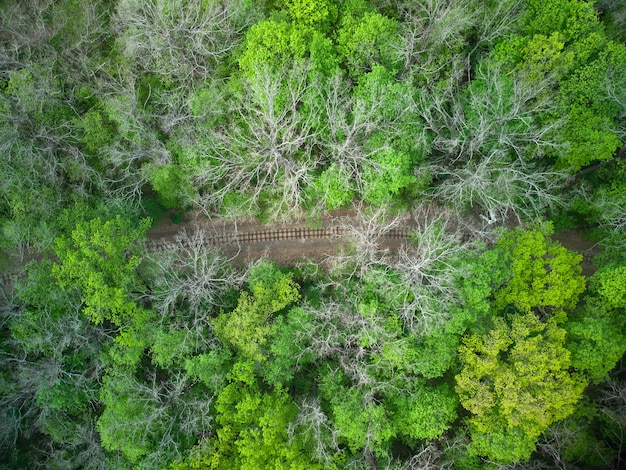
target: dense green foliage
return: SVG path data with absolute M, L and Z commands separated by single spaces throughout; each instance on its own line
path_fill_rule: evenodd
M 0 0 L 0 340 L 0 461 L 8 468 L 108 469 L 372 469 L 621 468 L 626 426 L 626 380 L 623 365 L 626 340 L 626 7 L 617 0 L 93 0 Z M 236 266 L 198 231 L 181 233 L 171 244 L 155 251 L 147 242 L 151 228 L 168 210 L 178 222 L 185 211 L 214 220 L 252 217 L 270 224 L 304 218 L 315 222 L 337 208 L 350 212 L 360 224 L 345 228 L 347 244 L 319 264 L 304 260 L 295 266 L 278 266 L 268 258 Z M 585 257 L 567 248 L 568 229 L 594 240 Z M 405 222 L 412 233 L 400 248 L 384 241 L 385 233 Z

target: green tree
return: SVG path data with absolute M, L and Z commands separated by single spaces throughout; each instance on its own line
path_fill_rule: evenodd
M 80 118 L 80 126 L 83 130 L 84 134 L 82 140 L 88 153 L 95 155 L 108 145 L 112 144 L 115 138 L 116 130 L 114 125 L 102 111 L 97 109 L 91 109 Z
M 55 252 L 60 262 L 53 267 L 53 273 L 57 278 L 60 286 L 67 289 L 78 288 L 81 292 L 86 306 L 85 311 L 96 325 L 108 319 L 119 327 L 137 307 L 129 300 L 134 295 L 139 294 L 142 287 L 137 271 L 140 262 L 138 242 L 142 240 L 149 226 L 149 219 L 141 220 L 138 228 L 133 228 L 131 222 L 118 215 L 115 219 L 106 221 L 99 219 L 78 223 L 70 236 L 57 239 Z
M 144 169 L 150 173 L 150 183 L 158 195 L 159 200 L 163 206 L 168 209 L 180 206 L 186 203 L 191 191 L 185 178 L 182 173 L 180 166 L 173 164 L 169 164 L 161 166 L 144 166 Z
M 311 184 L 311 191 L 314 204 L 319 200 L 323 201 L 328 210 L 336 209 L 349 204 L 355 194 L 350 180 L 346 172 L 341 170 L 334 162 L 329 167 L 320 174 Z
M 410 445 L 415 441 L 423 439 L 437 439 L 448 429 L 457 417 L 458 398 L 449 387 L 445 385 L 434 387 L 420 385 L 407 396 L 400 396 L 392 403 L 395 410 L 393 421 L 399 435 Z
M 76 292 L 65 292 L 59 288 L 52 273 L 53 263 L 47 260 L 31 262 L 13 292 L 5 285 L 0 291 L 3 317 L 5 321 L 0 342 L 0 407 L 2 411 L 0 430 L 0 449 L 5 462 L 15 468 L 36 467 L 44 462 L 54 465 L 64 461 L 80 467 L 90 461 L 95 465 L 106 465 L 104 453 L 96 437 L 95 421 L 96 413 L 92 405 L 96 402 L 105 365 L 103 354 L 110 346 L 111 329 L 91 323 L 81 311 L 81 298 Z
M 626 308 L 626 268 L 622 266 L 613 266 L 609 265 L 596 272 L 590 279 L 589 292 L 585 297 L 582 304 L 574 313 L 565 325 L 568 332 L 568 348 L 571 353 L 573 367 L 583 372 L 594 382 L 600 382 L 606 379 L 608 372 L 613 369 L 626 351 L 626 320 L 623 313 Z
M 141 260 L 139 255 L 140 247 L 138 243 L 142 240 L 150 224 L 148 219 L 141 220 L 138 227 L 134 228 L 132 223 L 118 215 L 114 219 L 103 221 L 99 218 L 84 222 L 79 222 L 69 236 L 61 237 L 56 240 L 55 252 L 59 262 L 53 266 L 52 272 L 61 288 L 79 291 L 84 303 L 84 312 L 94 323 L 100 324 L 107 320 L 121 329 L 116 341 L 128 355 L 118 357 L 124 361 L 136 362 L 146 344 L 145 329 L 150 317 L 149 311 L 137 304 L 137 298 L 142 294 L 144 287 L 137 270 Z
M 428 139 L 417 110 L 413 88 L 407 83 L 397 82 L 392 73 L 379 64 L 373 64 L 371 70 L 361 75 L 358 85 L 351 90 L 342 90 L 339 84 L 329 84 L 338 88 L 328 91 L 327 115 L 329 136 L 319 143 L 329 149 L 327 157 L 342 175 L 348 176 L 353 183 L 347 186 L 357 188 L 364 200 L 376 205 L 400 200 L 402 196 L 411 197 L 420 189 L 415 173 L 415 167 L 425 156 L 429 150 Z
M 595 160 L 610 160 L 623 143 L 623 135 L 618 131 L 619 125 L 617 121 L 623 107 L 619 96 L 613 92 L 613 82 L 622 80 L 623 71 L 626 67 L 626 45 L 607 40 L 606 36 L 598 34 L 580 43 L 574 50 L 575 57 L 582 63 L 560 84 L 560 95 L 562 102 L 568 106 L 568 120 L 563 130 L 563 137 L 571 142 L 568 152 L 561 158 L 560 164 L 570 166 L 575 170 L 584 166 Z
M 171 374 L 159 373 L 146 367 L 140 372 L 145 380 L 137 377 L 131 372 L 118 368 L 109 372 L 103 380 L 100 398 L 104 408 L 97 424 L 103 447 L 109 451 L 119 451 L 134 465 L 139 468 L 153 468 L 165 466 L 190 447 L 197 437 L 209 431 L 213 412 L 212 407 L 213 395 L 200 383 L 177 370 L 170 370 Z
M 249 80 L 254 81 L 259 71 L 276 72 L 281 69 L 289 69 L 310 59 L 312 70 L 329 74 L 335 72 L 337 62 L 335 58 L 334 49 L 330 40 L 325 38 L 323 34 L 308 26 L 302 24 L 270 19 L 256 23 L 250 28 L 246 35 L 246 48 L 239 60 L 239 65 L 244 77 Z
M 342 18 L 341 27 L 337 33 L 337 51 L 345 64 L 349 75 L 353 78 L 358 78 L 363 74 L 371 71 L 377 65 L 384 67 L 393 74 L 399 71 L 400 63 L 398 51 L 401 39 L 398 33 L 398 26 L 396 21 L 376 12 L 366 12 L 361 16 L 354 16 L 349 13 Z
M 555 158 L 557 167 L 573 172 L 595 161 L 610 160 L 621 144 L 622 137 L 617 133 L 620 99 L 609 84 L 623 71 L 626 58 L 626 46 L 610 40 L 598 19 L 598 15 L 592 1 L 560 0 L 534 1 L 528 2 L 528 9 L 521 22 L 521 31 L 497 44 L 495 57 L 514 65 L 521 78 L 531 84 L 544 83 L 545 88 L 543 94 L 559 106 L 551 106 L 537 121 L 549 127 L 555 127 L 559 132 L 549 134 L 549 138 L 556 146 L 547 153 Z
M 312 26 L 324 32 L 327 31 L 337 18 L 338 11 L 337 6 L 332 0 L 284 0 L 285 8 L 291 18 L 294 22 L 308 26 Z
M 217 428 L 214 436 L 201 442 L 184 461 L 173 465 L 172 468 L 179 470 L 190 469 L 241 469 L 262 470 L 270 468 L 286 468 L 294 470 L 317 469 L 321 467 L 312 462 L 308 452 L 303 446 L 301 438 L 297 436 L 289 436 L 287 430 L 296 415 L 296 409 L 285 389 L 277 388 L 268 392 L 261 391 L 253 372 L 254 364 L 251 360 L 235 363 L 228 378 L 230 383 L 218 394 L 215 404 Z
M 589 1 L 553 0 L 546 1 L 532 0 L 528 2 L 528 8 L 525 14 L 525 20 L 524 29 L 529 35 L 540 34 L 548 34 L 554 31 L 561 31 L 565 34 L 565 39 L 569 41 L 579 38 L 583 38 L 598 28 L 597 19 L 597 14 L 593 7 L 593 2 Z
M 558 243 L 548 238 L 552 230 L 548 227 L 546 233 L 539 228 L 527 231 L 518 228 L 505 234 L 494 247 L 494 251 L 503 259 L 508 261 L 509 277 L 494 295 L 494 306 L 499 312 L 511 305 L 521 312 L 539 311 L 545 314 L 556 313 L 563 309 L 572 309 L 576 305 L 579 295 L 585 290 L 585 278 L 581 275 L 582 269 L 579 264 L 582 256 L 566 249 Z
M 328 372 L 322 379 L 320 386 L 321 395 L 329 402 L 333 426 L 338 431 L 340 442 L 344 442 L 354 455 L 360 452 L 373 453 L 378 456 L 389 455 L 391 443 L 396 434 L 393 424 L 391 410 L 386 409 L 383 404 L 376 400 L 368 393 L 358 387 L 348 385 L 345 380 L 345 375 L 338 371 Z
M 415 163 L 415 159 L 408 154 L 391 149 L 376 152 L 370 159 L 363 170 L 364 190 L 363 201 L 376 205 L 382 205 L 388 202 L 393 198 L 402 195 L 403 193 L 410 194 L 415 192 L 417 180 L 413 173 Z
M 275 327 L 272 316 L 300 298 L 297 284 L 293 281 L 291 276 L 282 274 L 268 263 L 258 265 L 252 272 L 248 280 L 252 294 L 241 292 L 236 308 L 230 313 L 223 312 L 213 322 L 216 334 L 223 342 L 233 347 L 243 358 L 261 362 L 266 360 L 266 343 L 275 331 Z
M 531 312 L 513 316 L 510 326 L 501 318 L 495 317 L 493 329 L 485 335 L 472 335 L 464 339 L 464 344 L 458 349 L 463 368 L 456 378 L 456 389 L 463 407 L 472 414 L 467 422 L 472 440 L 470 451 L 476 455 L 483 455 L 500 463 L 511 463 L 529 458 L 534 449 L 537 438 L 554 422 L 564 418 L 572 413 L 586 386 L 586 380 L 579 375 L 570 373 L 570 353 L 565 347 L 565 330 L 559 327 L 553 319 L 543 323 Z
M 285 315 L 277 317 L 274 327 L 274 332 L 268 343 L 268 361 L 264 364 L 262 374 L 264 379 L 272 386 L 287 386 L 293 383 L 294 376 L 299 375 L 302 371 L 306 371 L 309 364 L 317 355 L 307 349 L 307 334 L 310 329 L 315 327 L 313 314 L 309 309 L 300 307 L 292 307 Z

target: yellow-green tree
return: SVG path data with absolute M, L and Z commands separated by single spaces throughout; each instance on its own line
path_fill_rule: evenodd
M 501 259 L 507 260 L 509 276 L 501 288 L 495 292 L 494 305 L 499 312 L 512 304 L 520 312 L 540 311 L 545 314 L 573 308 L 576 304 L 579 296 L 585 289 L 585 278 L 581 275 L 582 269 L 579 264 L 582 259 L 581 255 L 570 251 L 550 239 L 551 228 L 543 229 L 539 228 L 527 231 L 518 228 L 505 234 L 498 242 L 494 249 Z
M 78 289 L 84 304 L 84 313 L 96 324 L 110 322 L 120 329 L 120 333 L 116 338 L 117 343 L 124 347 L 124 357 L 118 356 L 119 360 L 128 364 L 137 362 L 145 344 L 145 339 L 142 333 L 149 319 L 150 313 L 135 301 L 144 287 L 137 270 L 141 261 L 138 242 L 142 240 L 149 225 L 149 219 L 142 219 L 136 229 L 129 220 L 118 215 L 115 219 L 103 221 L 99 218 L 77 224 L 70 236 L 57 238 L 55 252 L 59 261 L 53 268 L 52 273 L 58 280 L 58 285 L 65 289 Z
M 214 327 L 217 335 L 220 339 L 238 352 L 243 358 L 255 361 L 262 362 L 266 361 L 265 345 L 275 330 L 272 316 L 300 298 L 297 285 L 292 279 L 290 275 L 284 275 L 269 263 L 264 263 L 254 268 L 251 274 L 250 287 L 253 295 L 243 291 L 239 298 L 238 305 L 232 312 L 220 314 L 214 321 Z
M 267 393 L 261 390 L 253 371 L 255 366 L 253 361 L 243 361 L 235 364 L 229 375 L 229 384 L 218 394 L 215 405 L 218 427 L 214 436 L 203 441 L 194 449 L 186 460 L 172 466 L 177 470 L 207 469 L 224 470 L 236 469 L 257 470 L 273 469 L 310 470 L 321 468 L 311 460 L 299 436 L 289 436 L 287 430 L 296 415 L 297 410 L 286 391 L 279 387 Z
M 531 312 L 514 316 L 510 325 L 501 318 L 495 318 L 492 330 L 483 335 L 472 335 L 466 338 L 458 351 L 464 367 L 456 377 L 456 390 L 459 395 L 461 403 L 471 414 L 467 421 L 472 440 L 470 452 L 504 464 L 528 459 L 535 448 L 535 441 L 552 423 L 566 417 L 572 413 L 586 386 L 584 377 L 569 372 L 570 354 L 564 345 L 566 332 L 553 320 L 543 323 Z

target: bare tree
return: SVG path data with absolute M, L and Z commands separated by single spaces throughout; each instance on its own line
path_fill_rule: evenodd
M 436 199 L 450 203 L 459 208 L 467 208 L 476 212 L 487 225 L 502 224 L 513 218 L 518 224 L 541 216 L 549 208 L 564 204 L 564 195 L 561 191 L 571 177 L 561 172 L 538 169 L 536 165 L 520 159 L 511 160 L 507 155 L 499 152 L 490 154 L 469 162 L 459 168 L 435 166 L 431 171 L 444 181 L 433 189 L 433 194 Z
M 302 307 L 309 310 L 312 321 L 299 331 L 294 354 L 299 358 L 303 356 L 332 359 L 338 362 L 338 370 L 351 380 L 352 385 L 362 391 L 365 402 L 376 402 L 377 394 L 396 393 L 405 393 L 411 386 L 405 375 L 394 370 L 389 364 L 375 358 L 380 357 L 384 348 L 400 348 L 403 340 L 388 329 L 385 316 L 376 311 L 368 312 L 359 298 L 359 294 L 355 292 L 340 301 L 334 300 L 326 301 L 320 305 Z
M 146 103 L 141 100 L 138 91 L 137 76 L 119 69 L 114 75 L 102 75 L 98 82 L 103 103 L 103 113 L 115 124 L 117 135 L 113 142 L 97 151 L 105 167 L 94 178 L 106 198 L 131 203 L 138 200 L 149 178 L 149 173 L 142 168 L 143 164 L 152 163 L 158 165 L 172 163 L 171 155 L 150 122 L 156 118 L 152 113 L 146 110 Z
M 312 180 L 312 172 L 318 165 L 318 158 L 313 150 L 317 136 L 316 123 L 319 119 L 319 109 L 308 109 L 306 113 L 300 109 L 303 101 L 316 102 L 306 95 L 314 93 L 307 78 L 309 67 L 306 63 L 295 67 L 274 72 L 268 68 L 257 70 L 254 78 L 246 82 L 244 92 L 238 98 L 229 123 L 224 128 L 215 130 L 209 137 L 211 141 L 206 151 L 208 160 L 195 176 L 196 185 L 206 188 L 196 202 L 207 210 L 221 206 L 226 195 L 235 192 L 245 195 L 247 200 L 244 204 L 250 208 L 258 204 L 263 195 L 271 195 L 268 199 L 273 206 L 267 209 L 271 218 L 286 218 L 298 212 L 304 200 L 304 190 Z
M 403 38 L 401 54 L 403 58 L 405 75 L 415 77 L 418 82 L 433 86 L 435 81 L 443 79 L 450 82 L 450 86 L 462 80 L 465 69 L 464 37 L 476 21 L 477 13 L 471 8 L 453 1 L 424 0 L 420 1 L 399 3 L 401 21 L 400 26 Z
M 616 25 L 615 31 L 622 31 L 622 38 L 625 30 L 626 32 L 626 8 L 621 0 L 599 0 L 594 6 L 604 15 L 609 14 L 611 22 Z
M 71 437 L 62 443 L 37 438 L 37 449 L 33 449 L 28 465 L 33 466 L 56 459 L 67 460 L 79 459 L 78 454 L 92 457 L 86 468 L 103 468 L 103 453 L 98 438 L 94 438 L 94 423 L 86 409 L 84 414 L 68 411 L 48 402 L 48 393 L 58 387 L 75 391 L 92 402 L 96 401 L 98 383 L 104 371 L 104 364 L 100 357 L 103 343 L 108 342 L 107 331 L 90 323 L 81 310 L 81 301 L 58 292 L 42 298 L 41 289 L 49 289 L 45 268 L 42 272 L 30 271 L 28 277 L 19 279 L 16 290 L 8 285 L 0 286 L 0 326 L 6 332 L 0 357 L 3 392 L 0 396 L 0 449 L 20 448 L 19 440 L 26 442 L 34 433 L 41 432 L 51 434 L 50 429 L 65 432 Z M 79 351 L 83 362 L 81 367 L 72 366 L 69 357 Z M 59 302 L 64 310 L 59 311 Z M 25 306 L 26 297 L 30 299 Z
M 455 98 L 451 106 L 445 99 L 431 103 L 424 102 L 423 117 L 436 136 L 433 144 L 439 156 L 433 159 L 430 170 L 436 181 L 441 181 L 433 190 L 433 196 L 457 207 L 476 210 L 487 224 L 502 223 L 511 217 L 518 222 L 538 217 L 548 208 L 561 203 L 562 189 L 570 177 L 563 171 L 542 169 L 535 161 L 557 146 L 551 138 L 562 123 L 555 121 L 540 125 L 538 116 L 555 107 L 543 95 L 545 84 L 536 84 L 533 88 L 522 81 L 502 76 L 500 70 L 484 65 L 477 70 L 477 76 L 462 98 Z
M 590 192 L 585 185 L 581 185 L 575 192 L 577 196 L 583 198 L 589 205 L 597 210 L 598 215 L 598 219 L 600 226 L 617 233 L 622 230 L 626 229 L 626 195 L 621 196 L 619 190 L 605 186 L 601 186 Z
M 0 170 L 3 175 L 3 182 L 0 186 L 0 196 L 4 201 L 7 211 L 13 215 L 20 213 L 32 214 L 32 218 L 41 222 L 37 228 L 42 228 L 52 215 L 57 213 L 68 199 L 85 197 L 90 179 L 95 176 L 95 171 L 88 165 L 86 157 L 80 148 L 76 124 L 66 119 L 51 119 L 45 114 L 53 110 L 69 110 L 64 93 L 60 88 L 51 63 L 47 61 L 34 66 L 30 64 L 22 69 L 9 73 L 9 89 L 0 96 L 0 150 L 4 156 L 0 164 Z M 45 240 L 36 240 L 35 227 L 27 227 L 32 231 L 27 238 L 38 243 L 40 247 L 47 248 Z
M 145 380 L 140 380 L 130 374 L 117 371 L 108 375 L 104 380 L 102 398 L 106 407 L 98 422 L 98 429 L 102 437 L 103 446 L 109 450 L 120 450 L 132 459 L 142 455 L 145 464 L 150 467 L 161 465 L 165 462 L 183 457 L 180 435 L 204 435 L 210 433 L 212 417 L 211 412 L 212 395 L 198 394 L 192 389 L 196 384 L 183 371 L 171 371 L 166 380 L 153 371 L 144 371 Z
M 325 112 L 328 125 L 327 131 L 329 139 L 325 146 L 329 160 L 335 163 L 347 174 L 352 178 L 359 175 L 362 167 L 378 149 L 369 151 L 364 148 L 365 141 L 381 128 L 381 107 L 386 98 L 382 93 L 372 100 L 368 101 L 353 97 L 353 91 L 347 84 L 344 77 L 340 74 L 336 74 L 325 85 L 323 89 Z
M 360 204 L 354 206 L 356 217 L 349 220 L 340 220 L 342 232 L 347 242 L 347 246 L 342 247 L 338 253 L 329 257 L 325 262 L 332 272 L 342 273 L 348 277 L 357 276 L 362 278 L 369 268 L 374 265 L 388 266 L 394 263 L 389 259 L 390 252 L 385 243 L 385 237 L 392 232 L 400 230 L 408 226 L 408 217 L 394 214 L 391 208 L 383 206 L 376 208 L 371 208 Z
M 388 294 L 394 293 L 402 297 L 395 300 L 403 306 L 397 311 L 407 330 L 421 336 L 431 334 L 449 321 L 447 314 L 449 305 L 461 302 L 457 284 L 462 268 L 458 262 L 467 248 L 462 241 L 462 234 L 454 213 L 438 208 L 424 206 L 413 213 L 411 218 L 390 214 L 383 207 L 375 209 L 357 208 L 360 221 L 347 224 L 342 228 L 350 244 L 325 261 L 331 273 L 331 278 L 328 282 L 333 283 L 334 274 L 340 273 L 338 279 L 355 276 L 363 280 L 372 269 L 392 271 L 399 274 L 397 285 L 389 285 Z M 386 238 L 389 234 L 406 232 L 412 240 L 402 243 L 395 253 L 390 250 Z M 390 283 L 395 277 L 388 277 Z
M 49 45 L 49 40 L 59 29 L 58 25 L 52 25 L 46 24 L 46 15 L 55 2 L 51 0 L 44 1 L 34 0 L 19 2 L 7 2 L 2 5 L 2 15 L 0 15 L 0 71 L 2 78 L 6 80 L 10 71 L 22 69 L 30 64 L 30 60 L 39 53 L 42 49 L 54 54 L 53 48 Z
M 183 84 L 191 84 L 197 79 L 207 79 L 211 74 L 217 62 L 233 50 L 239 43 L 246 28 L 258 20 L 260 11 L 249 7 L 249 3 L 241 0 L 214 1 L 190 0 L 159 0 L 147 2 L 142 0 L 123 0 L 118 3 L 116 12 L 112 21 L 114 30 L 118 31 L 123 53 L 137 62 L 146 71 L 157 74 L 167 80 L 174 78 Z
M 549 101 L 545 92 L 549 85 L 548 81 L 527 83 L 523 80 L 506 76 L 499 67 L 488 63 L 480 63 L 474 79 L 463 92 L 456 91 L 454 97 L 431 95 L 423 97 L 420 111 L 428 129 L 436 135 L 433 145 L 444 157 L 447 163 L 470 160 L 492 151 L 501 150 L 516 156 L 521 159 L 539 158 L 545 155 L 547 151 L 557 149 L 552 137 L 564 122 L 558 120 L 541 123 L 539 118 L 545 113 L 556 111 L 556 103 Z
M 50 325 L 42 326 L 43 331 L 32 344 L 25 345 L 15 339 L 11 341 L 13 348 L 12 352 L 3 354 L 0 365 L 9 380 L 0 401 L 1 416 L 0 435 L 0 446 L 7 448 L 15 447 L 18 439 L 27 439 L 37 432 L 44 431 L 51 424 L 65 427 L 69 424 L 79 424 L 84 421 L 84 417 L 76 418 L 64 410 L 59 410 L 48 404 L 46 396 L 48 390 L 60 385 L 74 388 L 80 390 L 95 401 L 97 391 L 95 386 L 103 373 L 104 366 L 96 360 L 91 362 L 80 372 L 68 369 L 64 362 L 69 350 L 83 350 L 85 355 L 94 354 L 93 350 L 98 348 L 99 342 L 96 338 L 88 336 L 81 326 L 78 334 L 71 329 L 78 326 L 80 319 L 75 322 L 64 320 L 53 328 L 65 331 L 48 333 Z M 81 436 L 74 436 L 72 443 L 78 447 L 93 446 L 87 441 L 83 441 Z M 49 354 L 40 358 L 35 354 L 42 352 Z M 50 322 L 50 318 L 42 318 L 43 322 Z M 34 352 L 25 348 L 37 348 Z M 54 350 L 48 352 L 48 347 Z
M 312 398 L 306 398 L 298 405 L 298 414 L 294 422 L 289 425 L 288 431 L 288 435 L 291 440 L 295 435 L 302 436 L 305 444 L 309 444 L 313 451 L 313 455 L 319 462 L 323 463 L 330 464 L 334 456 L 341 451 L 338 442 L 338 432 L 333 426 L 329 418 L 321 408 L 319 398 L 314 397 Z
M 358 89 L 350 87 L 341 73 L 328 77 L 311 74 L 309 62 L 303 61 L 288 69 L 260 68 L 245 84 L 245 92 L 235 100 L 236 106 L 230 111 L 227 124 L 202 137 L 195 153 L 206 157 L 201 167 L 193 169 L 195 186 L 204 189 L 194 201 L 209 211 L 213 208 L 220 208 L 226 195 L 238 192 L 245 201 L 241 204 L 251 210 L 262 201 L 266 213 L 275 218 L 297 214 L 305 200 L 305 190 L 313 181 L 316 171 L 331 166 L 362 194 L 369 185 L 372 175 L 385 171 L 374 157 L 380 153 L 390 151 L 399 140 L 417 154 L 426 146 L 426 138 L 410 88 L 387 77 L 373 77 Z
M 383 468 L 386 470 L 429 470 L 452 469 L 452 465 L 446 465 L 442 460 L 442 452 L 435 442 L 419 444 L 412 455 L 406 459 L 398 460 L 393 460 L 388 457 L 388 463 L 385 463 Z
M 364 168 L 370 168 L 377 172 L 382 171 L 372 157 L 377 154 L 393 149 L 394 139 L 402 139 L 403 144 L 410 144 L 411 151 L 420 152 L 426 145 L 426 137 L 418 111 L 418 105 L 409 86 L 394 81 L 368 82 L 360 86 L 367 88 L 358 92 L 349 86 L 342 74 L 337 74 L 321 84 L 320 93 L 323 97 L 325 120 L 328 124 L 323 133 L 324 140 L 318 144 L 323 151 L 325 161 L 332 163 L 356 185 L 357 190 L 363 193 L 368 183 L 364 178 Z
M 460 304 L 461 298 L 457 282 L 462 273 L 462 265 L 458 262 L 468 247 L 461 242 L 461 234 L 451 221 L 441 214 L 434 217 L 426 212 L 415 216 L 417 227 L 413 232 L 414 242 L 405 245 L 399 250 L 398 259 L 393 265 L 393 269 L 399 272 L 403 283 L 410 294 L 410 299 L 404 299 L 402 309 L 398 312 L 404 323 L 405 327 L 419 337 L 432 334 L 444 327 L 450 320 L 450 306 Z
M 187 338 L 195 344 L 195 348 L 210 342 L 212 338 L 205 337 L 209 324 L 208 319 L 217 313 L 217 309 L 223 306 L 223 295 L 227 290 L 241 286 L 244 276 L 232 269 L 229 259 L 222 256 L 212 243 L 210 234 L 199 228 L 189 234 L 184 230 L 175 237 L 174 241 L 168 244 L 162 250 L 146 252 L 146 257 L 152 272 L 153 288 L 150 297 L 153 306 L 160 315 L 163 323 L 173 323 L 187 331 Z
M 599 403 L 599 410 L 605 420 L 613 424 L 608 428 L 612 431 L 611 442 L 616 458 L 613 462 L 606 462 L 608 468 L 617 469 L 623 467 L 623 461 L 624 449 L 626 446 L 626 384 L 623 380 L 611 379 L 602 388 Z
M 460 84 L 470 80 L 471 62 L 481 50 L 485 50 L 510 31 L 519 15 L 522 2 L 518 0 L 509 0 L 491 3 L 487 2 L 465 2 L 461 4 L 452 0 L 423 0 L 402 2 L 383 0 L 378 2 L 382 6 L 395 9 L 398 13 L 400 28 L 403 39 L 399 53 L 403 59 L 404 65 L 403 78 L 412 80 L 428 89 L 435 94 L 443 94 L 449 97 L 456 93 Z M 471 44 L 466 40 L 471 36 Z
M 38 449 L 42 455 L 35 464 L 35 468 L 83 468 L 87 470 L 104 470 L 112 465 L 112 460 L 101 446 L 100 439 L 95 425 L 95 421 L 88 419 L 85 423 L 81 423 L 72 429 L 72 438 L 63 445 L 50 441 L 45 446 Z
M 521 14 L 526 3 L 521 0 L 505 0 L 496 2 L 476 2 L 475 8 L 476 14 L 474 23 L 476 42 L 473 50 L 468 55 L 468 66 L 470 57 L 476 50 L 493 47 L 497 40 L 511 32 Z

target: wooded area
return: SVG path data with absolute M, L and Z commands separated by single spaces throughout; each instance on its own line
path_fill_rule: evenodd
M 0 468 L 93 469 L 586 469 L 623 468 L 626 435 L 626 1 L 605 0 L 0 0 L 0 269 Z M 256 219 L 269 225 L 297 219 L 315 220 L 333 209 L 354 210 L 364 223 L 344 229 L 350 241 L 320 264 L 305 259 L 293 266 L 280 266 L 265 258 L 247 266 L 235 265 L 198 232 L 185 234 L 160 251 L 147 249 L 147 232 L 166 216 L 177 222 L 187 212 L 222 220 Z M 594 242 L 593 270 L 583 275 L 581 255 L 562 246 L 553 235 L 572 230 Z M 376 242 L 403 217 L 412 218 L 411 240 L 394 252 Z

